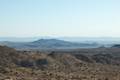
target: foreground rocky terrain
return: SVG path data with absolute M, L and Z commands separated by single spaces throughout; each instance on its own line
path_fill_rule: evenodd
M 118 48 L 108 48 L 110 49 L 105 48 L 91 49 L 66 50 L 50 51 L 17 51 L 14 49 L 4 46 L 0 46 L 0 80 L 120 80 L 120 49 Z

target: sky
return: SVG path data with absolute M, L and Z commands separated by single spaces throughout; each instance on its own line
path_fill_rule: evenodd
M 120 0 L 0 0 L 0 37 L 27 37 L 46 36 L 59 36 L 78 37 L 120 37 Z

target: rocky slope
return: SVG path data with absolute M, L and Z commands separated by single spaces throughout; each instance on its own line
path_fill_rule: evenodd
M 88 55 L 84 54 L 79 51 L 81 53 L 73 53 L 74 51 L 71 53 L 67 52 L 67 53 L 63 51 L 64 52 L 58 52 L 54 51 L 50 52 L 30 51 L 17 51 L 11 48 L 4 46 L 0 46 L 0 80 L 120 80 L 120 65 L 119 67 L 120 58 L 119 56 L 115 56 L 111 54 L 101 54 L 96 51 L 96 54 Z M 89 50 L 85 50 L 81 52 L 85 52 L 89 53 Z M 119 53 L 119 49 L 117 53 L 118 55 Z M 104 49 L 105 51 L 106 53 L 106 49 Z M 99 50 L 101 51 L 100 48 Z M 112 53 L 111 50 L 110 52 Z M 103 50 L 102 51 L 103 53 Z

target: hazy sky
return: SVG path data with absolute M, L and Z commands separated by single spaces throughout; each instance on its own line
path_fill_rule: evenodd
M 0 36 L 7 37 L 7 36 L 24 37 L 44 36 L 72 36 L 99 37 L 106 37 L 104 36 L 111 37 L 120 37 L 120 0 L 0 0 Z

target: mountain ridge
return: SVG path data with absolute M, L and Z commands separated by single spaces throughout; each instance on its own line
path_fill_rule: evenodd
M 79 43 L 66 41 L 57 39 L 41 39 L 31 42 L 1 42 L 1 45 L 5 45 L 13 48 L 20 49 L 66 49 L 77 48 L 81 48 L 84 47 L 82 48 L 87 47 L 94 47 L 98 46 L 98 44 L 92 43 L 93 44 L 85 43 Z

